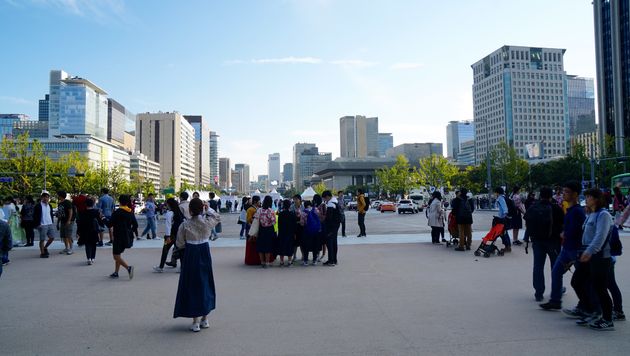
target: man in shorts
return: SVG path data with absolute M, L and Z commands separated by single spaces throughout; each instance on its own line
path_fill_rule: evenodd
M 34 224 L 39 234 L 40 258 L 48 258 L 49 256 L 48 248 L 54 239 L 53 210 L 49 203 L 50 196 L 48 192 L 44 190 L 41 194 L 40 201 L 35 205 L 34 212 Z
M 57 223 L 57 227 L 59 231 L 60 239 L 63 241 L 65 246 L 64 250 L 60 251 L 60 254 L 73 255 L 73 239 L 72 237 L 74 221 L 75 219 L 73 206 L 72 202 L 66 199 L 67 193 L 63 190 L 57 192 L 58 203 L 57 214 L 58 219 Z

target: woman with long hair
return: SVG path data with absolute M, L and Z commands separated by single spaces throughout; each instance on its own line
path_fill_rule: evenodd
M 262 267 L 266 268 L 271 266 L 271 257 L 273 250 L 273 245 L 274 241 L 277 237 L 274 228 L 276 221 L 276 215 L 273 209 L 273 200 L 271 196 L 266 196 L 263 200 L 262 207 L 257 213 L 260 225 L 256 242 L 257 250 L 260 257 Z
M 280 266 L 284 266 L 284 258 L 287 257 L 287 266 L 291 266 L 293 262 L 292 259 L 294 252 L 294 246 L 297 222 L 297 218 L 295 213 L 291 211 L 291 201 L 287 199 L 281 202 L 281 210 L 278 216 L 278 254 L 280 257 Z
M 241 208 L 239 216 L 238 222 L 241 226 L 240 234 L 239 235 L 241 240 L 245 239 L 248 231 L 247 216 L 247 211 L 249 207 L 249 198 L 247 197 L 243 197 L 242 199 Z
M 78 246 L 84 245 L 86 253 L 87 265 L 91 265 L 94 263 L 97 246 L 99 239 L 100 226 L 103 224 L 99 210 L 94 208 L 95 203 L 92 198 L 89 198 L 85 201 L 87 209 L 79 213 L 78 212 L 77 224 Z
M 215 309 L 216 297 L 209 242 L 209 237 L 212 230 L 220 221 L 220 214 L 210 211 L 204 214 L 204 202 L 197 198 L 193 198 L 190 202 L 188 207 L 191 217 L 180 225 L 177 234 L 176 247 L 185 250 L 178 287 L 173 317 L 193 318 L 193 323 L 189 329 L 194 332 L 199 332 L 201 328 L 209 328 L 207 317 L 210 312 Z
M 132 203 L 129 195 L 119 195 L 119 208 L 113 213 L 109 223 L 113 233 L 112 251 L 115 264 L 115 271 L 109 276 L 115 279 L 119 277 L 118 273 L 121 266 L 128 270 L 129 280 L 133 279 L 134 273 L 134 267 L 129 265 L 121 256 L 125 249 L 131 247 L 133 243 L 134 235 L 138 237 L 138 224 L 131 206 Z
M 323 201 L 322 197 L 318 194 L 313 195 L 313 208 L 316 212 L 319 218 L 322 227 L 317 237 L 319 245 L 316 252 L 322 251 L 321 255 L 317 258 L 316 262 L 321 262 L 326 254 L 327 250 L 326 241 L 326 233 L 323 227 L 323 223 L 326 215 L 326 205 Z
M 20 212 L 21 221 L 21 225 L 25 232 L 26 242 L 26 246 L 34 246 L 34 211 L 35 203 L 32 195 L 27 195 L 24 200 L 24 203 Z

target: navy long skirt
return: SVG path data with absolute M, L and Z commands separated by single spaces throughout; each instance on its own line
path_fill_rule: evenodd
M 182 265 L 173 317 L 175 318 L 180 317 L 192 318 L 204 316 L 210 313 L 215 307 L 216 297 L 212 266 L 212 262 L 208 242 L 197 245 L 187 243 L 185 249 L 185 255 Z

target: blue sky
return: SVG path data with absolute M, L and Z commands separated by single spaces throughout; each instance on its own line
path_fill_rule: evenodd
M 0 113 L 25 113 L 37 118 L 37 100 L 47 92 L 49 69 L 60 69 L 90 79 L 134 112 L 175 110 L 185 114 L 202 114 L 211 128 L 220 134 L 220 157 L 230 157 L 233 164 L 243 162 L 252 165 L 252 176 L 266 173 L 267 154 L 280 151 L 282 164 L 291 160 L 292 145 L 297 142 L 316 142 L 321 150 L 339 155 L 339 117 L 346 115 L 378 116 L 380 132 L 393 132 L 395 145 L 410 142 L 445 142 L 447 121 L 472 119 L 472 74 L 470 65 L 504 44 L 566 48 L 565 67 L 569 74 L 594 77 L 595 69 L 592 4 L 589 0 L 534 0 L 526 1 L 454 0 L 441 2 L 424 0 L 231 0 L 219 1 L 71 0 L 0 0 L 0 45 L 4 52 L 0 64 Z

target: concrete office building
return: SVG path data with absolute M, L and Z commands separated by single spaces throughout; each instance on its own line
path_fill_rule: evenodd
M 596 128 L 595 111 L 595 103 L 594 82 L 593 78 L 586 78 L 573 75 L 567 75 L 567 106 L 569 121 L 568 129 L 570 138 L 585 133 L 593 132 Z
M 456 165 L 461 166 L 471 166 L 475 165 L 475 144 L 474 140 L 470 140 L 459 144 L 460 148 L 457 156 Z
M 443 156 L 443 148 L 442 143 L 408 143 L 395 146 L 387 151 L 387 157 L 395 159 L 400 155 L 402 155 L 408 159 L 411 166 L 418 166 L 420 159 L 434 155 Z
M 193 185 L 196 179 L 195 160 L 195 130 L 185 118 L 178 112 L 138 113 L 136 124 L 136 150 L 145 155 L 151 160 L 160 164 L 161 170 L 161 186 L 167 186 L 171 177 L 175 178 L 175 190 L 179 189 L 183 180 Z
M 393 147 L 393 138 L 392 133 L 378 133 L 378 143 L 379 157 L 383 158 L 387 156 L 386 155 L 387 150 Z
M 107 125 L 107 140 L 112 143 L 121 147 L 130 153 L 135 150 L 135 126 L 136 116 L 121 104 L 113 99 L 109 98 L 107 99 L 108 105 L 107 110 L 108 114 Z
M 49 117 L 49 106 L 50 98 L 49 94 L 45 94 L 45 98 L 39 100 L 38 111 L 38 120 L 41 121 L 48 121 Z
M 161 179 L 160 172 L 160 164 L 156 162 L 151 160 L 145 155 L 139 152 L 133 152 L 130 157 L 130 174 L 132 178 L 137 177 L 143 182 L 148 181 L 152 182 L 155 190 L 159 192 L 161 187 L 160 183 Z
M 340 157 L 332 161 L 322 164 L 315 170 L 314 174 L 325 184 L 327 188 L 334 191 L 343 190 L 350 186 L 354 186 L 367 188 L 367 185 L 376 183 L 376 170 L 384 168 L 390 168 L 397 162 L 392 158 L 344 158 Z
M 600 134 L 603 142 L 604 137 L 614 137 L 615 145 L 615 151 L 620 154 L 625 155 L 625 139 L 630 130 L 630 4 L 627 0 L 596 0 L 592 2 L 594 9 L 594 16 L 597 87 Z M 601 145 L 600 154 L 611 154 L 614 152 L 605 152 L 607 145 Z
M 268 154 L 268 180 L 270 184 L 275 181 L 276 185 L 280 183 L 281 179 L 281 174 L 280 154 L 278 153 Z
M 233 179 L 233 183 L 238 191 L 244 194 L 248 194 L 250 191 L 250 168 L 248 164 L 240 163 L 235 164 L 235 171 L 240 172 L 239 181 L 238 180 L 238 187 Z
M 543 153 L 545 158 L 549 158 L 566 155 L 569 138 L 568 133 L 568 122 L 566 81 L 563 61 L 564 49 L 509 46 L 503 46 L 472 65 L 473 75 L 473 91 L 476 161 L 478 163 L 485 159 L 487 153 L 503 141 L 515 149 L 521 157 L 527 158 L 526 144 L 543 143 Z
M 320 153 L 316 145 L 308 143 L 298 143 L 294 145 L 294 160 L 293 165 L 294 177 L 293 181 L 295 188 L 299 191 L 303 190 L 306 187 L 311 185 L 311 179 L 315 171 L 324 164 L 332 160 L 332 153 Z
M 210 143 L 209 147 L 210 153 L 210 164 L 209 162 L 210 176 L 211 180 L 214 184 L 218 184 L 220 178 L 219 157 L 219 150 L 218 141 L 219 135 L 214 131 L 210 131 Z
M 242 191 L 241 190 L 243 187 L 243 172 L 239 170 L 231 170 L 230 174 L 231 178 L 232 185 L 230 188 L 237 192 L 241 194 L 249 194 L 249 189 Z
M 355 116 L 345 116 L 340 119 L 340 141 L 341 157 L 357 158 L 374 157 L 379 157 L 378 130 L 378 117 L 367 118 L 364 116 L 357 115 Z
M 447 126 L 447 152 L 446 156 L 453 159 L 458 160 L 458 155 L 461 149 L 461 145 L 470 141 L 474 141 L 474 123 L 467 121 L 450 121 Z
M 218 184 L 221 189 L 226 190 L 232 187 L 231 172 L 231 166 L 229 158 L 219 158 L 219 177 Z
M 212 180 L 210 173 L 210 131 L 207 127 L 201 115 L 184 115 L 184 117 L 191 125 L 195 132 L 195 160 L 194 165 L 196 173 L 195 174 L 195 185 L 207 185 L 211 184 Z

